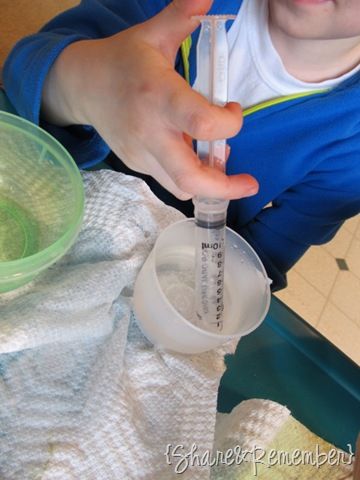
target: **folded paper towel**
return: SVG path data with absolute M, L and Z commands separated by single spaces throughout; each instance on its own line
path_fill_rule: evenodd
M 292 417 L 287 408 L 269 400 L 257 399 L 252 399 L 243 402 L 234 408 L 230 414 L 218 414 L 217 418 L 213 456 L 216 451 L 232 453 L 231 461 L 214 465 L 211 474 L 212 480 L 250 480 L 254 479 L 269 480 L 351 480 L 354 460 L 353 451 L 343 452 L 314 434 Z
M 69 253 L 32 283 L 12 292 L 0 295 L 0 353 L 23 350 L 48 343 L 104 335 L 111 332 L 115 315 L 112 310 L 122 291 L 130 290 L 139 269 L 152 247 L 160 231 L 169 224 L 184 217 L 180 213 L 160 203 L 149 190 L 145 183 L 135 178 L 108 171 L 83 174 L 86 192 L 86 201 L 84 223 L 78 239 Z
M 231 344 L 222 349 L 197 356 L 181 356 L 157 350 L 143 337 L 131 315 L 131 297 L 134 281 L 159 232 L 172 222 L 182 219 L 184 215 L 161 203 L 141 180 L 109 171 L 83 173 L 86 195 L 86 207 L 84 223 L 77 242 L 63 259 L 28 285 L 0 297 L 0 447 L 0 480 L 55 479 L 98 480 L 165 479 L 178 478 L 164 457 L 167 445 L 197 443 L 204 451 L 212 448 L 214 434 L 218 383 L 224 369 L 223 354 L 236 346 Z M 183 477 L 196 480 L 209 478 L 209 467 L 194 467 Z
M 183 356 L 156 349 L 141 334 L 131 313 L 131 294 L 136 275 L 162 229 L 183 217 L 180 213 L 157 200 L 142 180 L 109 171 L 83 173 L 86 195 L 86 207 L 84 223 L 77 242 L 66 256 L 28 285 L 18 290 L 0 296 L 0 480 L 169 480 L 179 478 L 175 467 L 179 457 L 170 457 L 169 452 L 179 444 L 186 453 L 196 444 L 199 456 L 213 451 L 216 419 L 217 390 L 224 368 L 223 355 L 235 349 L 234 342 L 214 351 L 195 356 Z M 222 448 L 241 438 L 244 446 L 250 446 L 260 438 L 263 445 L 268 445 L 290 418 L 286 408 L 262 399 L 242 403 L 230 416 L 223 414 L 218 417 L 215 446 Z M 179 476 L 184 479 L 199 480 L 214 478 L 248 478 L 228 476 L 239 472 L 230 468 L 210 468 L 210 462 L 201 466 L 196 461 Z

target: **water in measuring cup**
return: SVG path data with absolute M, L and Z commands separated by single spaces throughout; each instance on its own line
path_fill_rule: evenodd
M 39 228 L 37 223 L 30 212 L 12 200 L 0 194 L 0 262 L 11 261 L 29 256 L 37 252 L 39 248 Z
M 200 321 L 196 313 L 195 288 L 195 257 L 194 252 L 187 251 L 186 249 L 178 250 L 167 254 L 157 268 L 157 275 L 162 290 L 168 300 L 179 314 L 195 325 L 203 329 L 213 332 L 219 333 L 219 329 L 216 325 L 208 324 Z

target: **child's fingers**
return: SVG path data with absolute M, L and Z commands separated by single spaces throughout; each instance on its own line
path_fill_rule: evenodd
M 151 153 L 158 161 L 175 186 L 176 190 L 192 196 L 196 195 L 228 199 L 235 199 L 250 196 L 254 194 L 258 191 L 258 183 L 252 176 L 245 174 L 230 176 L 225 175 L 216 169 L 207 167 L 203 165 L 195 153 L 183 140 L 181 136 L 165 135 L 156 144 L 151 146 Z M 176 195 L 174 189 L 169 190 Z
M 148 35 L 149 39 L 153 44 L 154 40 L 158 46 L 164 47 L 173 58 L 182 41 L 196 29 L 200 22 L 191 17 L 197 15 L 205 15 L 211 6 L 213 0 L 174 0 L 163 10 L 151 19 L 143 24 L 145 34 Z
M 151 170 L 151 176 L 157 180 L 165 189 L 171 193 L 180 200 L 184 200 L 183 201 L 191 199 L 193 195 L 189 193 L 182 191 L 175 183 L 164 168 L 158 162 L 153 156 L 152 161 L 149 170 Z
M 186 144 L 192 149 L 193 149 L 193 139 L 189 136 L 187 134 L 183 134 L 183 137 Z M 230 145 L 226 143 L 225 148 L 225 161 L 227 162 L 228 159 L 230 155 L 231 149 Z
M 200 140 L 213 140 L 233 137 L 238 133 L 242 125 L 242 113 L 240 105 L 234 102 L 230 102 L 223 107 L 212 105 L 200 94 L 194 90 L 178 75 L 174 73 L 171 83 L 171 90 L 168 95 L 166 103 L 167 112 L 165 112 L 165 116 L 171 120 L 173 126 L 189 135 L 193 138 Z

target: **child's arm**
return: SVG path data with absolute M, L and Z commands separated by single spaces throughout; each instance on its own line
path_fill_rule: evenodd
M 102 161 L 109 152 L 109 148 L 92 127 L 60 128 L 46 122 L 40 115 L 41 99 L 45 80 L 56 59 L 67 46 L 79 40 L 102 38 L 129 27 L 134 24 L 144 21 L 162 9 L 165 5 L 165 0 L 130 1 L 106 0 L 82 0 L 80 5 L 62 13 L 45 25 L 40 32 L 23 39 L 14 47 L 5 64 L 3 74 L 7 94 L 20 115 L 35 123 L 40 123 L 62 142 L 70 150 L 78 164 L 84 167 Z
M 360 176 L 360 171 L 356 146 L 360 141 L 359 134 L 352 139 L 347 155 L 332 158 L 334 164 L 339 166 L 338 171 L 327 172 L 325 168 L 322 172 L 320 164 L 319 171 L 313 172 L 301 183 L 284 192 L 272 202 L 272 206 L 263 210 L 250 222 L 242 228 L 232 225 L 253 247 L 260 257 L 269 276 L 273 281 L 272 288 L 274 292 L 287 286 L 286 274 L 308 249 L 313 245 L 319 245 L 329 242 L 335 235 L 345 220 L 360 213 L 360 196 L 359 192 Z
M 27 82 L 32 82 L 28 71 L 34 71 L 36 87 L 32 92 L 34 108 L 28 95 L 25 109 L 28 117 L 38 121 L 41 92 L 44 117 L 51 123 L 64 127 L 72 125 L 92 125 L 106 143 L 131 169 L 150 174 L 166 188 L 180 198 L 189 198 L 195 194 L 229 198 L 238 198 L 256 193 L 257 182 L 248 175 L 238 175 L 231 177 L 203 167 L 191 147 L 191 138 L 207 140 L 232 137 L 241 127 L 241 111 L 239 105 L 231 103 L 223 108 L 212 106 L 190 88 L 182 77 L 176 73 L 173 66 L 180 44 L 199 24 L 190 17 L 207 12 L 211 4 L 211 0 L 177 0 L 148 21 L 102 39 L 102 23 L 94 11 L 86 11 L 94 2 L 84 1 L 77 11 L 76 19 L 68 17 L 68 27 L 65 15 L 57 28 L 30 38 L 17 48 L 7 64 L 5 75 L 5 84 L 12 98 L 20 95 L 10 83 L 15 81 L 15 88 L 19 88 L 21 72 Z M 149 8 L 149 2 L 123 2 L 119 1 L 97 2 L 99 10 L 112 7 L 114 11 L 130 9 L 143 12 L 142 8 Z M 46 50 L 44 65 L 36 61 L 41 54 L 41 49 Z M 20 63 L 29 52 L 26 59 L 27 68 L 21 70 Z M 122 20 L 117 26 L 125 28 L 129 23 Z M 139 21 L 145 18 L 135 18 Z

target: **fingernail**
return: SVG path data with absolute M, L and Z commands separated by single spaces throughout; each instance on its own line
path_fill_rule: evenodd
M 256 194 L 257 192 L 258 194 L 258 187 L 252 187 L 248 189 L 246 193 L 247 193 L 248 196 L 251 196 Z

